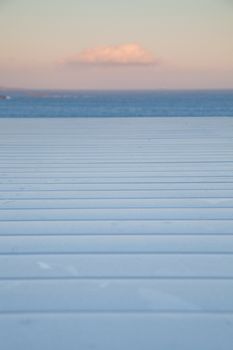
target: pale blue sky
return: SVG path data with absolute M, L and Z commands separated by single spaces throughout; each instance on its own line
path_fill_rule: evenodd
M 0 19 L 1 23 L 0 40 L 0 71 L 2 79 L 1 85 L 44 87 L 89 88 L 117 88 L 126 87 L 147 88 L 220 87 L 233 87 L 233 0 L 108 0 L 55 0 L 0 0 Z M 102 67 L 78 67 L 68 68 L 58 63 L 76 55 L 86 49 L 91 49 L 100 46 L 126 45 L 131 43 L 136 43 L 154 54 L 158 61 L 157 67 L 113 67 L 106 69 Z

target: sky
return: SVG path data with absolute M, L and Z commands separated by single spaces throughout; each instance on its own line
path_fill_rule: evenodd
M 0 0 L 0 87 L 75 89 L 160 89 L 233 88 L 233 0 L 65 0 Z

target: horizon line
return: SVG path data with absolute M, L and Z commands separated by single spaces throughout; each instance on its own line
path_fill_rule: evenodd
M 75 92 L 82 91 L 100 91 L 104 92 L 115 91 L 126 91 L 124 92 L 131 91 L 233 91 L 233 87 L 231 88 L 228 87 L 224 88 L 211 87 L 201 88 L 193 88 L 189 87 L 185 88 L 106 88 L 102 89 L 98 88 L 61 88 L 57 87 L 59 88 L 32 87 L 1 87 L 0 85 L 0 91 L 8 91 L 6 90 L 15 91 L 77 91 Z

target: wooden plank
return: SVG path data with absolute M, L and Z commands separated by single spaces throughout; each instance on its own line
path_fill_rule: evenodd
M 22 119 L 0 119 L 0 338 L 5 350 L 23 349 L 46 350 L 85 350 L 91 348 L 98 350 L 120 350 L 125 349 L 144 350 L 197 349 L 230 350 L 233 342 L 233 193 L 233 120 L 229 118 L 207 118 L 77 119 Z
M 0 210 L 0 221 L 41 221 L 72 220 L 76 221 L 85 220 L 161 220 L 227 220 L 231 220 L 233 217 L 233 208 L 119 208 L 87 209 L 89 208 L 81 209 L 74 209 L 70 208 L 68 209 L 63 208 L 59 209 L 16 209 L 18 210 L 10 209 Z
M 26 313 L 61 312 L 182 312 L 233 312 L 233 280 L 194 280 L 190 279 L 180 280 L 148 280 L 144 279 L 126 280 L 93 279 L 91 280 L 41 280 L 37 281 L 23 280 L 19 282 L 13 281 L 0 281 L 0 313 L 13 313 L 22 312 Z
M 114 254 L 110 253 L 102 254 L 97 254 L 92 253 L 88 254 L 45 254 L 37 255 L 33 254 L 29 255 L 0 255 L 0 279 L 37 279 L 46 278 L 50 279 L 55 278 L 130 278 L 207 278 L 233 278 L 233 254 L 167 254 L 150 254 L 146 253 L 134 254 Z
M 216 190 L 228 190 L 233 191 L 233 182 L 228 181 L 222 182 L 185 182 L 181 183 L 177 182 L 169 183 L 164 182 L 159 183 L 153 182 L 136 182 L 134 183 L 125 181 L 127 182 L 117 183 L 118 182 L 112 183 L 77 183 L 67 184 L 68 183 L 61 184 L 24 184 L 20 185 L 14 184 L 8 184 L 0 185 L 0 193 L 9 192 L 16 192 L 45 191 L 49 192 L 54 191 L 60 192 L 58 191 L 139 191 L 156 190 L 160 191 L 179 190 Z
M 0 200 L 0 210 L 11 209 L 76 209 L 115 208 L 123 209 L 128 208 L 233 208 L 233 198 L 216 198 L 173 198 L 167 199 L 162 198 L 158 199 L 146 198 L 136 198 L 132 199 L 122 198 L 90 199 L 41 199 L 22 199 Z
M 191 234 L 208 235 L 218 235 L 227 234 L 232 235 L 233 229 L 233 220 L 187 220 L 182 220 L 84 220 L 66 220 L 42 221 L 38 220 L 26 221 L 0 221 L 0 229 L 1 235 L 73 235 L 98 235 L 102 234 L 111 235 L 125 235 L 123 234 L 141 235 L 152 234 L 150 235 L 163 234 L 182 234 L 187 235 Z
M 80 253 L 157 253 L 161 254 L 166 253 L 188 253 L 192 254 L 199 253 L 204 254 L 233 253 L 233 235 L 156 235 L 122 235 L 118 236 L 108 235 L 99 235 L 87 236 L 83 235 L 70 236 L 66 234 L 65 235 L 39 236 L 28 236 L 23 235 L 13 236 L 0 236 L 0 254 L 14 254 L 18 255 L 23 254 L 63 254 L 69 253 L 73 254 Z
M 0 192 L 0 200 L 21 199 L 86 199 L 90 198 L 95 199 L 108 199 L 106 198 L 114 199 L 118 198 L 133 199 L 133 198 L 137 199 L 141 198 L 144 199 L 148 198 L 155 199 L 178 198 L 176 199 L 188 198 L 186 199 L 195 198 L 218 198 L 233 199 L 233 189 L 218 190 L 212 189 L 205 189 L 201 190 L 195 189 L 181 189 L 177 190 L 173 190 L 122 190 L 124 191 L 116 190 L 98 190 L 100 191 L 95 190 L 85 191 L 87 190 L 79 191 L 12 191 L 4 191 Z
M 32 314 L 0 315 L 0 329 L 1 341 L 4 346 L 4 350 L 12 350 L 16 347 L 21 349 L 48 350 L 54 349 L 59 350 L 67 349 L 72 350 L 93 348 L 99 350 L 107 349 L 116 350 L 128 349 L 141 350 L 145 349 L 149 350 L 182 349 L 196 350 L 198 349 L 225 350 L 231 349 L 233 338 L 233 315 L 228 313 L 224 314 L 207 314 L 203 313 L 195 314 L 171 313 L 166 314 L 130 313 L 54 313 L 42 314 Z M 14 336 L 11 335 L 13 330 Z

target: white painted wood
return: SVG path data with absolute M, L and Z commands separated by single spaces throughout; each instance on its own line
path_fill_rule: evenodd
M 196 349 L 228 350 L 232 348 L 233 338 L 233 118 L 194 118 L 32 119 L 0 119 L 0 339 L 4 350 L 22 349 L 27 350 L 85 350 L 89 349 L 104 350 L 147 350 Z

